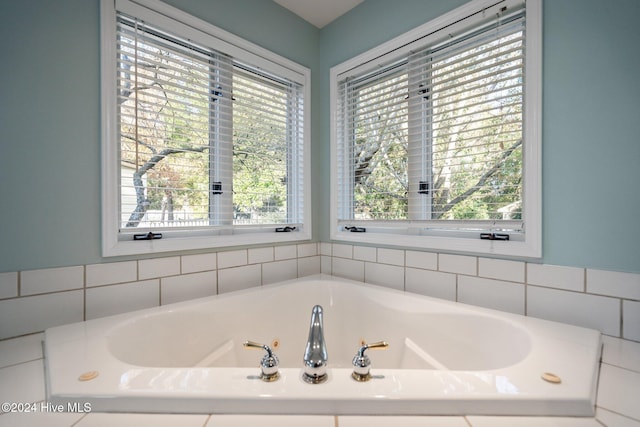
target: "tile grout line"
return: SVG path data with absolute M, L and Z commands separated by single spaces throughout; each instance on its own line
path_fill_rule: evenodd
M 87 321 L 87 269 L 85 264 L 83 267 L 83 289 L 82 287 L 83 295 L 83 321 Z

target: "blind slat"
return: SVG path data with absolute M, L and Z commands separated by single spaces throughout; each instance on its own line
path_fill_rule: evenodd
M 117 83 L 120 130 L 121 190 L 120 215 L 123 229 L 130 227 L 225 227 L 235 225 L 300 224 L 304 212 L 303 179 L 303 107 L 301 85 L 251 66 L 208 48 L 197 45 L 119 14 L 117 29 Z M 222 182 L 222 194 L 212 194 L 211 182 Z
M 501 208 L 519 202 L 521 196 L 522 126 L 524 43 L 523 18 L 515 17 L 509 24 L 502 26 L 491 25 L 469 31 L 458 38 L 439 46 L 430 46 L 390 60 L 388 68 L 353 75 L 339 83 L 338 140 L 343 146 L 338 150 L 339 172 L 338 220 L 376 221 L 381 220 L 457 220 L 459 216 L 479 220 L 485 217 L 501 219 Z M 428 191 L 417 195 L 418 181 L 428 183 Z

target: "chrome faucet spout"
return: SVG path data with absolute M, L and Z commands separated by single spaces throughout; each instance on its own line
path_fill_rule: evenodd
M 303 380 L 309 383 L 317 384 L 324 382 L 327 378 L 326 368 L 327 366 L 327 351 L 323 331 L 323 309 L 319 304 L 313 307 L 312 312 L 308 340 L 306 346 L 303 360 L 304 364 Z

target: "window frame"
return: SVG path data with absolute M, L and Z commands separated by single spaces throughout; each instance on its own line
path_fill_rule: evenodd
M 309 69 L 162 2 L 157 0 L 101 0 L 101 101 L 102 105 L 101 142 L 102 253 L 104 257 L 227 247 L 232 246 L 282 243 L 311 240 L 311 202 L 309 198 L 310 190 L 310 131 L 311 77 Z M 304 196 L 303 212 L 294 232 L 275 232 L 275 226 L 253 226 L 237 225 L 226 227 L 201 227 L 189 229 L 162 230 L 162 239 L 144 240 L 133 240 L 131 233 L 120 231 L 120 166 L 117 103 L 116 16 L 118 11 L 148 22 L 180 37 L 211 48 L 264 71 L 301 84 L 303 133 L 301 144 L 291 144 L 295 150 L 302 149 L 302 183 L 300 193 L 290 203 L 299 203 L 298 196 Z M 153 231 L 148 228 L 140 228 L 139 233 Z
M 347 167 L 339 163 L 339 118 L 340 104 L 339 85 L 345 75 L 363 75 L 377 67 L 394 62 L 452 32 L 467 30 L 486 20 L 485 16 L 492 16 L 504 6 L 512 7 L 517 1 L 474 0 L 389 41 L 331 68 L 330 73 L 331 142 L 331 201 L 330 240 L 361 244 L 399 246 L 446 252 L 494 255 L 522 258 L 542 258 L 541 164 L 542 144 L 541 140 L 542 76 L 542 0 L 526 0 L 525 81 L 525 91 L 523 125 L 523 217 L 526 222 L 526 228 L 509 241 L 481 240 L 479 233 L 501 229 L 501 222 L 489 220 L 481 223 L 468 221 L 438 221 L 431 230 L 426 230 L 426 221 L 396 220 L 386 221 L 352 221 L 354 226 L 365 228 L 367 232 L 351 232 L 345 229 L 345 222 L 340 220 L 339 186 L 338 175 L 341 167 Z M 476 228 L 482 224 L 482 231 Z

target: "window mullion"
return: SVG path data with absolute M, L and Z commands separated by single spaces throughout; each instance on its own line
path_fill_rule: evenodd
M 232 125 L 228 117 L 233 117 L 232 91 L 230 83 L 232 74 L 232 65 L 230 60 L 220 55 L 216 55 L 216 66 L 211 68 L 210 86 L 211 102 L 209 111 L 210 121 L 210 132 L 209 141 L 210 145 L 209 168 L 209 221 L 210 225 L 220 226 L 231 225 L 233 220 L 233 216 L 231 199 L 232 195 L 232 169 L 228 166 L 231 161 L 232 143 Z
M 426 220 L 431 219 L 433 192 L 432 156 L 432 122 L 430 116 L 426 113 L 429 109 L 430 97 L 429 89 L 425 88 L 425 82 L 429 82 L 431 65 L 428 59 L 428 53 L 420 52 L 410 56 L 408 69 L 409 75 L 409 84 L 408 143 L 409 147 L 408 152 L 409 156 L 408 165 L 409 191 L 408 201 L 409 205 L 409 220 Z
M 287 214 L 286 223 L 290 223 L 297 222 L 297 210 L 298 202 L 296 189 L 298 181 L 298 145 L 294 142 L 298 140 L 298 125 L 297 102 L 298 97 L 296 88 L 290 86 L 287 95 L 287 112 L 286 125 L 287 151 L 286 158 L 287 164 L 285 180 L 286 180 L 286 188 L 287 198 L 285 202 Z

